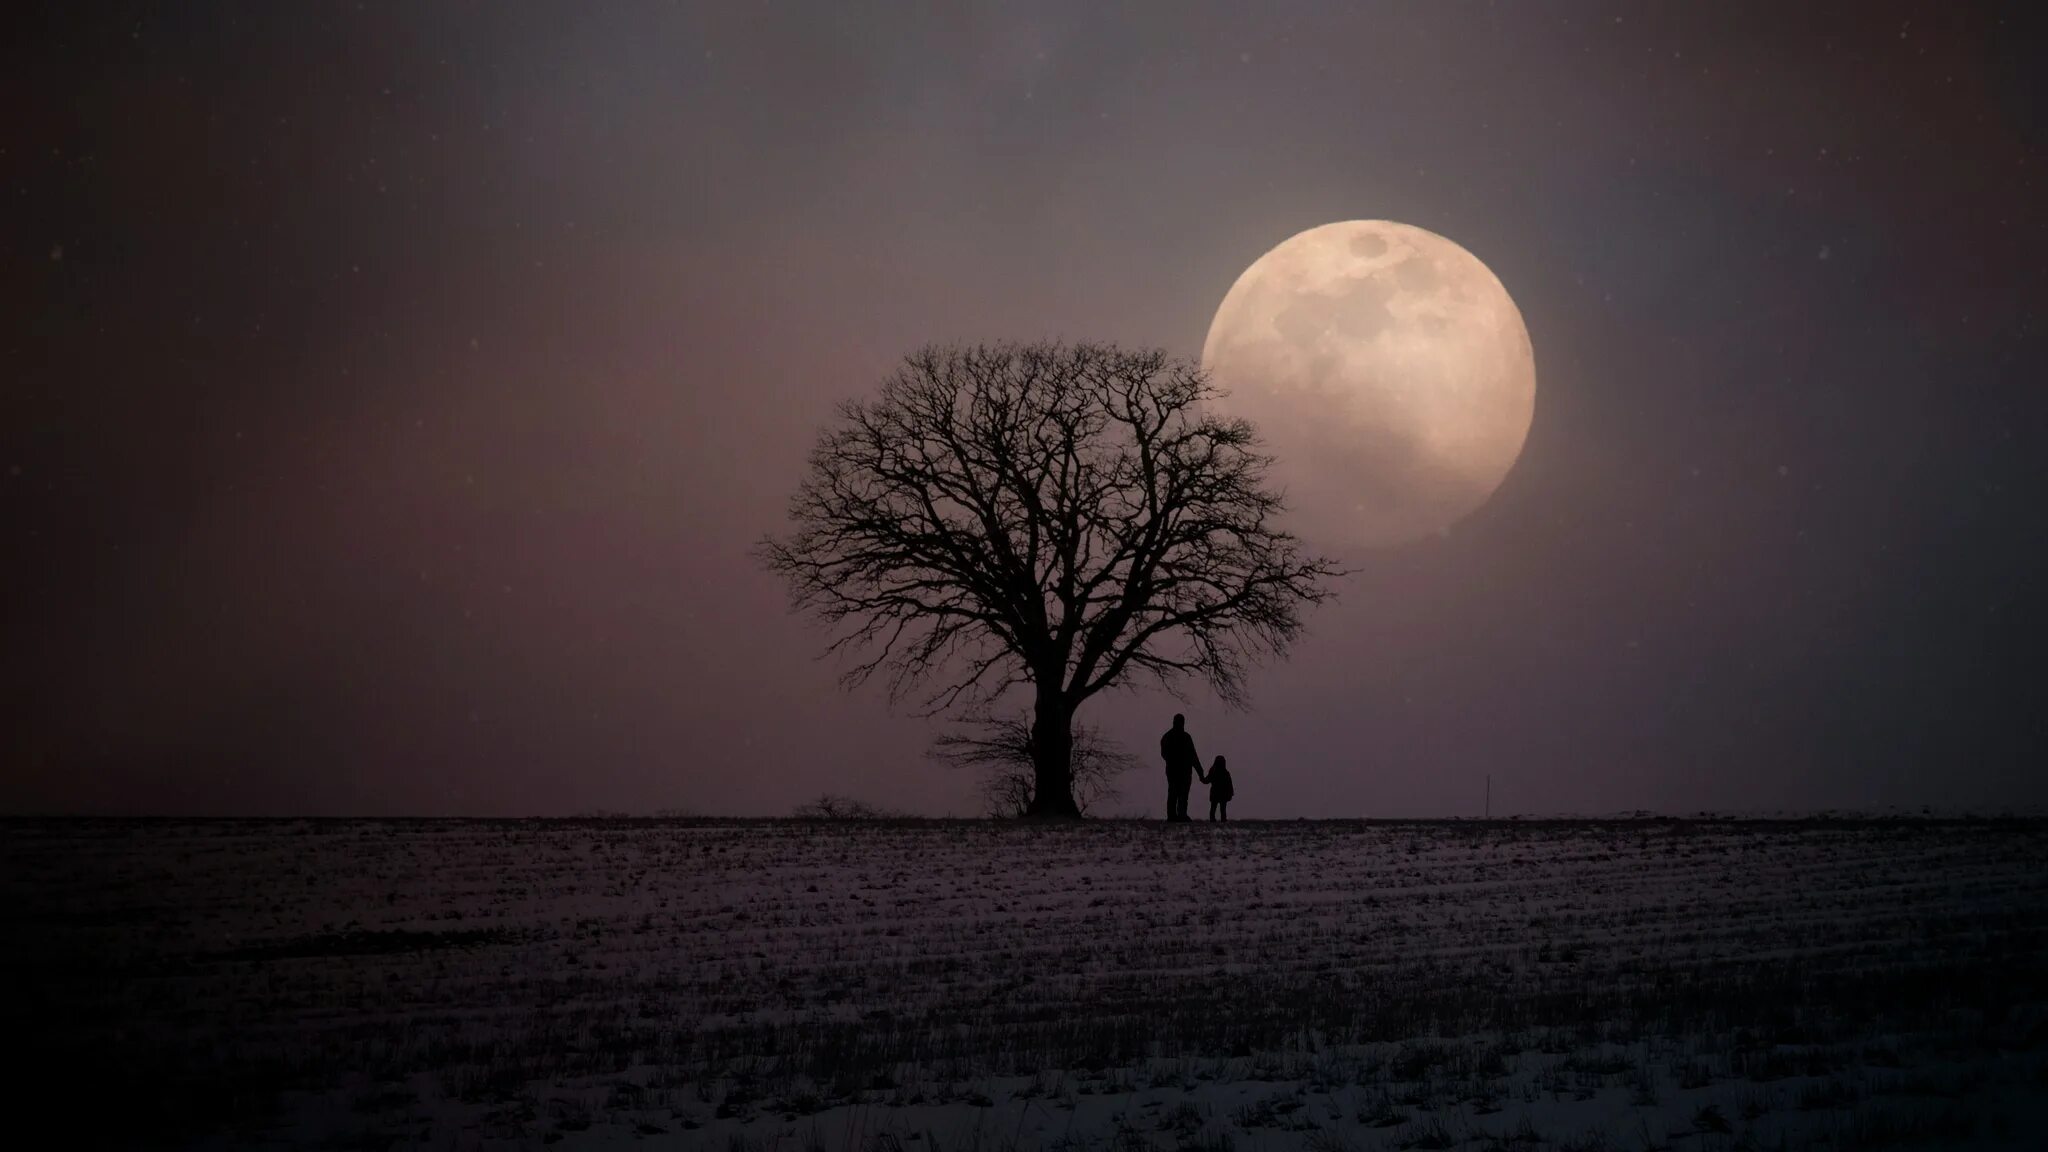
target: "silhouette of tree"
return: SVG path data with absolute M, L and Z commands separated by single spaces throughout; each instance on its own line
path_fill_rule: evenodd
M 990 816 L 1017 817 L 1031 814 L 1037 786 L 1036 760 L 1032 743 L 1033 722 L 1026 718 L 1008 717 L 980 722 L 980 730 L 944 733 L 934 741 L 933 754 L 952 765 L 984 772 L 981 791 Z M 1086 815 L 1094 806 L 1119 798 L 1118 777 L 1136 765 L 1136 759 L 1090 726 L 1077 723 L 1072 726 L 1069 769 L 1072 796 L 1078 813 Z
M 985 703 L 1018 686 L 1032 693 L 1033 815 L 1078 816 L 1072 773 L 1073 715 L 1093 695 L 1140 675 L 1170 686 L 1188 677 L 1207 683 L 1226 703 L 1241 704 L 1249 662 L 1282 654 L 1302 630 L 1301 610 L 1328 597 L 1323 581 L 1338 569 L 1271 524 L 1281 498 L 1262 484 L 1268 459 L 1256 451 L 1253 427 L 1203 410 L 1215 391 L 1198 367 L 1160 353 L 1093 344 L 928 348 L 912 353 L 872 399 L 847 402 L 821 434 L 790 505 L 791 533 L 762 540 L 758 555 L 790 588 L 793 606 L 820 618 L 834 633 L 827 650 L 855 660 L 844 678 L 851 686 L 882 672 L 894 701 L 914 695 L 923 714 Z

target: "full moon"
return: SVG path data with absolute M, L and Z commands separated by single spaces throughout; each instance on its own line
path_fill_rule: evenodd
M 1522 316 L 1500 281 L 1477 257 L 1444 237 L 1410 225 L 1378 220 L 1332 223 L 1297 234 L 1266 253 L 1236 280 L 1212 320 L 1202 354 L 1203 367 L 1225 393 L 1215 407 L 1253 422 L 1274 462 L 1270 478 L 1286 492 L 1287 518 L 1296 534 L 1325 545 L 1370 547 L 1400 544 L 1445 531 L 1488 501 L 1518 457 L 1532 420 L 1535 390 L 1534 356 Z

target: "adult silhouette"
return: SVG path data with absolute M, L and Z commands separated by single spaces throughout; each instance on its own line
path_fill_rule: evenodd
M 1199 760 L 1192 737 L 1185 729 L 1185 718 L 1183 714 L 1174 714 L 1171 728 L 1161 737 L 1160 748 L 1166 771 L 1168 787 L 1167 821 L 1185 822 L 1189 820 L 1187 805 L 1193 777 L 1199 768 Z

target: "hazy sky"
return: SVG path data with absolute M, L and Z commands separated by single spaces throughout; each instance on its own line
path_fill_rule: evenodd
M 1125 807 L 1160 809 L 1155 735 L 1184 706 L 1203 754 L 1229 754 L 1244 816 L 1476 813 L 1490 772 L 1497 813 L 2045 802 L 2048 362 L 2048 116 L 2037 5 L 1104 4 L 49 4 L 10 19 L 0 83 L 10 126 L 0 137 L 0 528 L 4 528 L 0 810 L 178 813 L 565 813 L 596 809 L 774 815 L 826 789 L 920 812 L 974 812 L 970 779 L 925 759 L 930 724 L 888 712 L 880 689 L 843 694 L 814 630 L 746 551 L 780 516 L 819 423 L 923 342 L 1088 337 L 1194 355 L 1237 273 L 1288 235 L 1333 220 L 1388 217 L 1444 233 L 1484 259 L 1516 297 L 1537 350 L 1537 411 L 1523 457 L 1490 504 L 1443 540 L 1344 558 L 1357 569 L 1289 662 L 1258 674 L 1246 712 L 1143 692 L 1097 698 L 1083 712 L 1144 756 Z

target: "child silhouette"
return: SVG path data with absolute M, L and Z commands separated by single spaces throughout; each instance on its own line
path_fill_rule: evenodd
M 1225 757 L 1219 755 L 1215 759 L 1206 776 L 1209 785 L 1210 821 L 1227 821 L 1227 805 L 1234 795 L 1233 781 L 1226 765 Z

